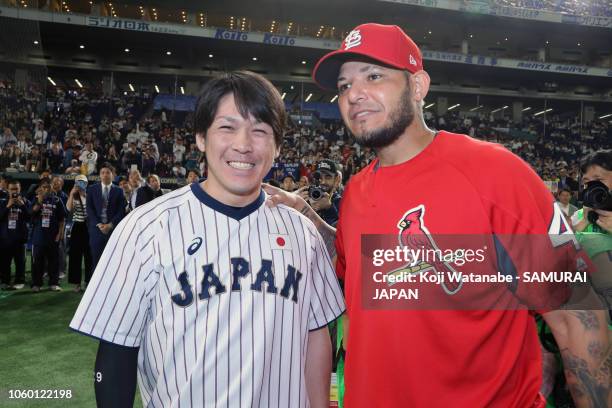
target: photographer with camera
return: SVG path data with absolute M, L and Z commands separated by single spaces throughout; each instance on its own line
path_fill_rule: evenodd
M 73 225 L 71 230 L 69 252 L 68 275 L 68 282 L 75 285 L 74 291 L 81 292 L 81 283 L 82 277 L 81 266 L 84 258 L 85 268 L 84 278 L 86 286 L 88 284 L 92 274 L 92 259 L 89 244 L 89 238 L 87 222 L 87 212 L 86 208 L 87 198 L 87 189 L 88 181 L 85 175 L 80 175 L 75 178 L 75 182 L 68 199 L 66 206 L 67 210 L 72 217 Z
M 25 282 L 25 245 L 28 233 L 27 226 L 27 222 L 29 218 L 27 210 L 30 204 L 28 200 L 21 195 L 21 186 L 19 180 L 8 180 L 8 195 L 4 196 L 0 198 L 0 269 L 1 287 L 4 289 L 23 289 Z M 10 287 L 11 263 L 14 259 L 15 265 L 15 278 L 13 286 Z
M 39 292 L 43 282 L 43 272 L 46 260 L 48 264 L 49 288 L 53 291 L 61 291 L 59 284 L 58 259 L 59 241 L 63 239 L 63 235 L 65 216 L 65 208 L 59 197 L 51 192 L 50 180 L 47 178 L 41 180 L 38 188 L 36 191 L 36 197 L 30 207 L 30 213 L 32 224 L 32 291 Z
M 341 198 L 339 190 L 341 181 L 341 177 L 338 173 L 338 166 L 333 160 L 324 159 L 319 161 L 313 174 L 313 182 L 307 187 L 303 187 L 297 191 L 300 196 L 305 199 L 323 220 L 330 225 L 335 227 L 338 217 Z
M 585 157 L 581 163 L 581 169 L 583 186 L 580 196 L 584 206 L 573 215 L 572 220 L 576 233 L 576 237 L 596 266 L 596 272 L 591 275 L 592 284 L 595 290 L 609 307 L 612 316 L 612 150 L 600 150 Z
M 582 181 L 583 185 L 581 196 L 584 206 L 573 215 L 572 220 L 574 228 L 577 232 L 597 232 L 607 234 L 612 234 L 612 150 L 601 150 L 591 154 L 584 158 L 581 164 Z

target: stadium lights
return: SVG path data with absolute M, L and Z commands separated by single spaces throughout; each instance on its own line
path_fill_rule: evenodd
M 553 110 L 554 109 L 551 108 L 535 113 L 534 116 L 538 116 L 545 113 L 549 112 Z
M 129 85 L 130 91 L 134 92 L 135 91 L 133 86 L 130 82 L 128 85 Z
M 253 61 L 257 61 L 257 57 L 253 57 L 252 59 Z
M 124 51 L 124 52 L 129 53 L 130 51 L 130 49 L 129 48 L 125 48 Z
M 166 51 L 166 55 L 170 56 L 172 53 L 171 51 Z
M 81 49 L 84 49 L 85 47 L 85 46 L 81 44 L 80 46 L 79 44 L 79 48 Z
M 523 109 L 522 108 L 522 112 L 524 112 L 528 111 L 532 109 L 531 107 L 528 107 Z
M 213 54 L 209 54 L 208 56 L 209 58 L 213 58 Z
M 491 112 L 491 113 L 495 113 L 502 110 L 507 109 L 508 107 L 506 104 L 505 106 L 498 108 L 492 111 Z
M 40 42 L 36 40 L 32 43 L 34 43 L 34 45 L 38 45 L 39 43 Z
M 600 118 L 598 119 L 604 119 L 612 116 L 612 113 L 608 114 L 598 117 Z
M 311 98 L 313 94 L 311 93 L 309 93 L 309 94 L 305 100 L 305 102 L 309 102 L 309 101 Z
M 428 104 L 426 107 L 425 105 L 425 109 L 427 109 L 432 107 L 436 104 L 435 103 L 432 103 Z
M 294 89 L 294 85 L 291 85 L 290 88 L 292 91 Z
M 156 85 L 154 87 L 157 93 L 160 93 L 159 87 Z
M 479 105 L 475 107 L 471 109 L 470 108 L 470 112 L 474 112 L 474 111 L 478 110 L 483 107 L 483 105 Z
M 74 79 L 79 88 L 83 88 L 83 86 L 79 80 L 75 78 L 76 79 Z
M 321 25 L 318 31 L 316 36 L 319 37 L 320 37 L 320 34 L 321 36 L 323 29 L 324 31 L 324 25 Z
M 448 108 L 448 111 L 452 110 L 460 106 L 460 104 L 456 104 Z
M 50 83 L 54 86 L 56 86 L 56 84 L 50 76 L 47 77 L 47 78 Z
M 304 65 L 306 65 L 307 62 L 304 60 L 303 59 L 301 63 Z
M 283 101 L 286 96 L 286 92 L 282 92 L 284 93 L 281 95 L 281 98 Z
M 185 92 L 184 88 L 182 85 L 180 88 L 181 94 L 183 94 L 184 96 Z
M 336 101 L 338 97 L 338 95 L 335 95 L 330 101 L 330 103 L 332 103 Z

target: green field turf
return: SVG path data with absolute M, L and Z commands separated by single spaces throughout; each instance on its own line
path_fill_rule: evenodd
M 73 285 L 65 284 L 66 278 L 62 282 L 63 292 L 50 292 L 45 288 L 39 293 L 32 292 L 29 288 L 30 277 L 28 272 L 25 279 L 28 283 L 24 289 L 16 291 L 0 291 L 0 407 L 62 407 L 76 407 L 83 408 L 96 407 L 93 384 L 95 359 L 98 343 L 95 339 L 74 332 L 67 327 L 83 294 L 72 291 Z M 72 399 L 9 399 L 9 390 L 72 390 Z M 141 407 L 140 397 L 137 393 L 134 406 Z

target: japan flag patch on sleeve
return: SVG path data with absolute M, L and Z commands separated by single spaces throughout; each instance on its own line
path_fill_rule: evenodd
M 292 249 L 290 240 L 289 235 L 285 234 L 269 234 L 270 240 L 270 246 L 272 250 L 290 250 Z

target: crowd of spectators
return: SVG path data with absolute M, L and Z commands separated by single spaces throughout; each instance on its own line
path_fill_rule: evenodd
M 189 115 L 174 116 L 172 112 L 152 110 L 152 98 L 133 96 L 108 98 L 69 92 L 45 97 L 34 90 L 16 93 L 11 87 L 0 86 L 0 175 L 0 209 L 14 218 L 4 218 L 16 228 L 0 229 L 0 247 L 16 240 L 4 237 L 19 232 L 19 251 L 11 250 L 0 256 L 1 288 L 21 289 L 24 285 L 25 254 L 22 248 L 29 230 L 39 258 L 34 259 L 33 290 L 41 288 L 45 263 L 54 266 L 47 269 L 51 290 L 61 290 L 58 284 L 66 268 L 66 252 L 70 253 L 69 282 L 74 284 L 77 291 L 81 290 L 81 257 L 85 258 L 85 285 L 90 277 L 105 240 L 122 215 L 162 194 L 161 184 L 171 188 L 206 177 L 206 162 L 203 154 L 197 149 Z M 528 162 L 558 195 L 564 212 L 569 216 L 577 209 L 570 206 L 570 198 L 576 198 L 580 178 L 579 160 L 591 152 L 612 148 L 612 127 L 609 122 L 594 121 L 582 126 L 576 118 L 525 116 L 521 123 L 515 123 L 507 116 L 475 112 L 468 113 L 449 112 L 441 117 L 426 109 L 424 116 L 429 128 L 467 134 L 475 138 L 502 144 Z M 340 122 L 316 126 L 291 125 L 286 131 L 280 155 L 265 180 L 289 191 L 298 191 L 329 224 L 334 225 L 337 220 L 343 185 L 375 157 L 375 152 L 356 143 Z M 100 246 L 67 244 L 63 235 L 66 218 L 72 224 L 75 242 L 91 242 L 88 236 L 100 235 Z M 21 194 L 20 173 L 39 173 L 39 181 Z M 15 283 L 10 287 L 9 263 L 13 256 L 17 265 Z M 94 213 L 96 209 L 114 208 L 118 211 L 116 220 L 109 215 Z M 64 189 L 63 175 L 75 176 L 73 190 Z M 103 221 L 86 226 L 78 223 L 99 219 Z M 87 187 L 88 177 L 102 182 Z M 319 190 L 319 198 L 315 197 L 313 187 Z
M 127 176 L 130 170 L 138 169 L 144 178 L 151 174 L 182 181 L 191 170 L 201 177 L 206 177 L 205 156 L 197 149 L 189 115 L 182 117 L 178 124 L 170 112 L 151 110 L 152 98 L 125 96 L 109 98 L 61 92 L 46 99 L 54 101 L 44 103 L 41 95 L 30 92 L 17 94 L 10 87 L 0 87 L 0 172 L 40 172 L 46 168 L 54 174 L 97 176 L 101 163 L 109 163 L 117 169 L 117 174 Z M 425 110 L 425 119 L 430 128 L 466 134 L 476 138 L 501 143 L 528 162 L 544 180 L 554 180 L 567 175 L 578 179 L 578 160 L 589 152 L 612 147 L 612 128 L 608 122 L 596 121 L 581 126 L 576 117 L 564 120 L 556 116 L 541 117 L 525 116 L 521 123 L 514 123 L 507 117 L 473 113 L 469 116 L 458 112 L 451 112 L 439 117 L 429 110 Z M 344 184 L 374 158 L 372 149 L 359 147 L 340 123 L 331 123 L 321 127 L 293 126 L 287 130 L 281 150 L 281 154 L 268 176 L 281 182 L 288 173 L 297 182 L 303 177 L 311 178 L 317 163 L 324 159 L 330 159 L 339 164 Z
M 522 8 L 551 11 L 556 12 L 573 15 L 592 16 L 612 16 L 612 5 L 609 0 L 591 0 L 587 1 L 583 0 L 493 0 L 493 2 L 503 6 L 508 6 Z

